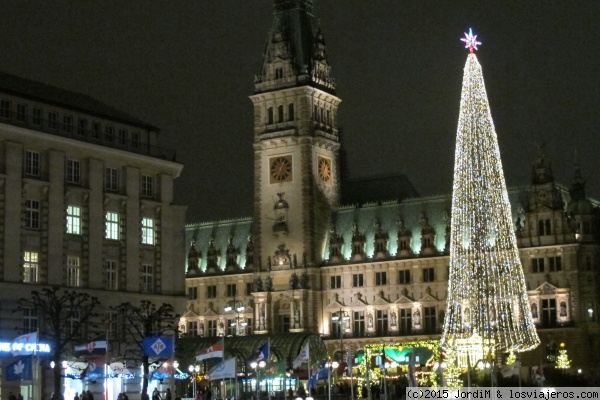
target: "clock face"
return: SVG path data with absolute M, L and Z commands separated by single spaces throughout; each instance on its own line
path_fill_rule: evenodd
M 270 160 L 270 170 L 271 182 L 284 182 L 291 181 L 292 177 L 292 163 L 291 156 L 280 156 L 282 157 L 277 157 Z
M 331 160 L 321 157 L 319 157 L 318 162 L 318 175 L 320 179 L 324 182 L 329 183 L 331 180 L 332 171 L 331 170 Z

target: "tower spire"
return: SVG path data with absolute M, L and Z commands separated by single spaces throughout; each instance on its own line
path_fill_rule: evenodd
M 335 87 L 327 57 L 324 38 L 313 14 L 313 0 L 275 0 L 274 4 L 273 21 L 267 42 L 264 60 L 261 72 L 255 79 L 255 93 L 270 91 L 305 85 L 313 86 L 333 94 L 335 93 Z

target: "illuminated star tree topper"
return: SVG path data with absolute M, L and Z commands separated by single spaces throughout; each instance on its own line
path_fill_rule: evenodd
M 469 28 L 469 33 L 465 33 L 465 37 L 460 39 L 461 41 L 465 42 L 465 48 L 469 48 L 470 49 L 470 53 L 474 53 L 475 50 L 478 50 L 477 46 L 482 44 L 481 42 L 477 41 L 477 35 L 473 35 L 472 30 L 473 29 Z

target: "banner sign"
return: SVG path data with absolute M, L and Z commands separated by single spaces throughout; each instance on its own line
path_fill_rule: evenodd
M 143 351 L 145 355 L 152 357 L 168 358 L 173 356 L 174 350 L 174 340 L 173 336 L 151 336 L 143 339 Z
M 50 354 L 50 345 L 46 343 L 27 343 L 5 342 L 0 342 L 0 353 L 12 353 L 22 355 L 29 355 L 39 353 L 46 354 Z

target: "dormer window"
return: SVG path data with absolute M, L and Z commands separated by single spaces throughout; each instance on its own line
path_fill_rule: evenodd
M 283 68 L 276 68 L 275 73 L 275 79 L 282 79 L 283 77 Z

